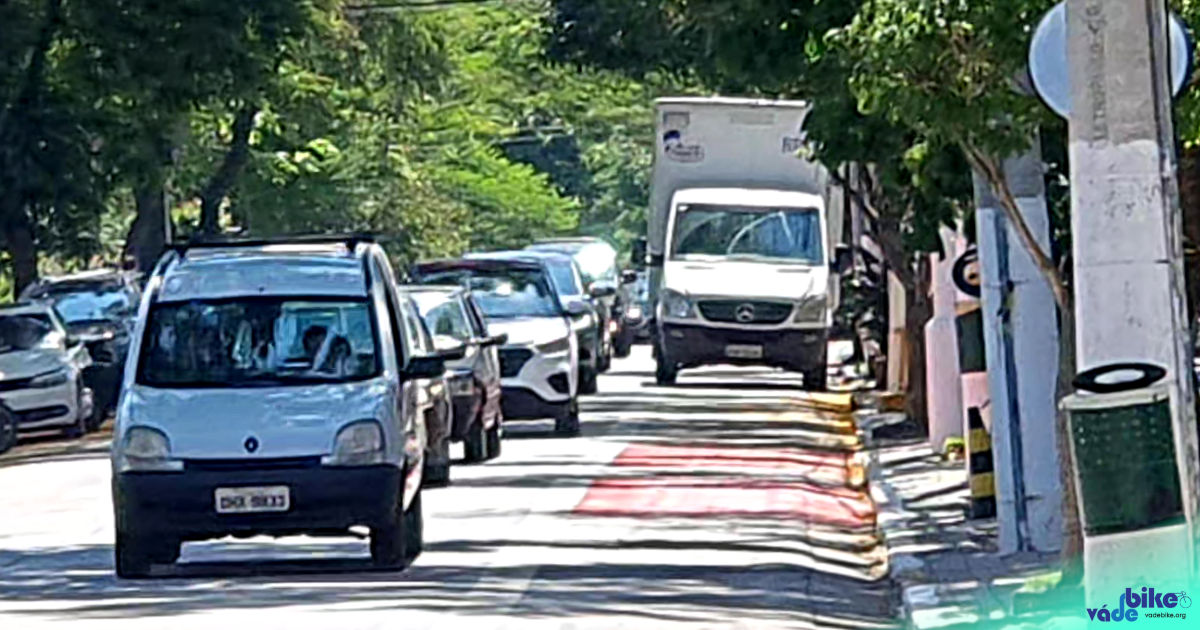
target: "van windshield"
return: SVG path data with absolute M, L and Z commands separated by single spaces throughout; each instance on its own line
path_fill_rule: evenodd
M 150 310 L 138 371 L 138 382 L 149 386 L 168 387 L 264 387 L 353 381 L 376 377 L 381 369 L 371 311 L 367 300 L 244 298 L 240 299 L 157 304 Z
M 819 211 L 812 208 L 779 208 L 747 207 L 707 204 L 679 205 L 672 246 L 672 257 L 677 259 L 729 258 L 778 260 L 821 264 L 825 257 Z

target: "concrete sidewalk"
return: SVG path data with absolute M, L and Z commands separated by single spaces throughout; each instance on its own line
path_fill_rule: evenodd
M 964 462 L 947 462 L 922 439 L 873 439 L 873 429 L 890 424 L 886 417 L 859 418 L 867 445 L 866 458 L 872 496 L 877 506 L 880 533 L 888 548 L 889 572 L 899 594 L 899 616 L 909 628 L 1064 628 L 1085 627 L 1087 618 L 1081 602 L 1076 607 L 1070 602 L 1047 606 L 1038 595 L 1031 593 L 1031 586 L 1056 571 L 1056 554 L 1021 553 L 1003 556 L 997 555 L 995 520 L 970 521 L 965 516 L 969 500 L 968 479 Z M 892 430 L 894 436 L 905 432 Z

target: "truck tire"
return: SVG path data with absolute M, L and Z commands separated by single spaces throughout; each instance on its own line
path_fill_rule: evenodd
M 656 369 L 655 374 L 656 384 L 660 386 L 671 386 L 675 385 L 678 374 L 678 368 L 676 364 L 660 356 L 656 360 Z
M 802 372 L 804 381 L 803 386 L 806 391 L 819 392 L 827 391 L 828 386 L 827 381 L 827 368 L 825 362 L 820 365 L 812 367 Z

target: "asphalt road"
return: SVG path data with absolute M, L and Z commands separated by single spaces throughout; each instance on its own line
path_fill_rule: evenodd
M 0 461 L 0 629 L 21 629 L 70 624 L 72 628 L 173 629 L 437 628 L 602 629 L 879 627 L 892 625 L 893 596 L 873 533 L 874 511 L 863 490 L 849 488 L 847 460 L 855 441 L 848 419 L 810 408 L 797 378 L 761 371 L 716 369 L 684 374 L 676 388 L 655 388 L 648 352 L 641 348 L 600 379 L 601 394 L 584 403 L 582 438 L 554 438 L 549 423 L 510 425 L 501 458 L 482 466 L 455 466 L 450 487 L 425 492 L 426 552 L 404 573 L 371 571 L 365 541 L 348 538 L 259 539 L 185 544 L 181 562 L 153 581 L 118 581 L 113 574 L 109 473 L 103 434 L 77 444 L 43 440 L 23 444 Z

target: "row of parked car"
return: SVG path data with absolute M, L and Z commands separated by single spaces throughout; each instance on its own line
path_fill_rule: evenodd
M 499 456 L 506 422 L 552 418 L 557 435 L 579 434 L 579 397 L 597 391 L 596 376 L 629 351 L 636 335 L 633 278 L 618 273 L 615 250 L 600 240 L 578 239 L 539 242 L 526 250 L 478 254 L 395 269 L 379 245 L 368 237 L 323 238 L 208 242 L 174 246 L 142 284 L 116 272 L 49 280 L 29 289 L 20 303 L 0 309 L 0 399 L 19 428 L 59 428 L 78 435 L 97 426 L 116 407 L 112 452 L 116 572 L 123 577 L 148 576 L 152 565 L 175 562 L 184 541 L 233 536 L 345 533 L 357 525 L 369 529 L 372 560 L 380 567 L 402 567 L 421 551 L 423 536 L 421 491 L 450 480 L 450 442 L 461 441 L 468 464 Z

